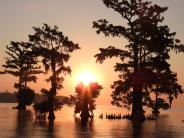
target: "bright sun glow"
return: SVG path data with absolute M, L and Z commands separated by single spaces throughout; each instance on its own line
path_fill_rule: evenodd
M 86 85 L 87 85 L 91 82 L 95 82 L 96 80 L 95 76 L 92 72 L 88 71 L 84 71 L 86 72 L 82 72 L 81 75 L 80 73 L 77 79 L 78 82 L 82 82 Z

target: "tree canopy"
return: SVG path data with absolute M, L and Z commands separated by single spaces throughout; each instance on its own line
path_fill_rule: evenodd
M 120 58 L 121 62 L 116 63 L 114 67 L 114 71 L 120 72 L 119 80 L 113 82 L 112 89 L 113 89 L 112 96 L 112 104 L 119 106 L 123 106 L 128 108 L 132 107 L 132 119 L 139 120 L 144 120 L 145 118 L 143 114 L 144 112 L 142 106 L 149 106 L 151 99 L 150 94 L 155 87 L 167 87 L 168 89 L 163 89 L 157 92 L 161 93 L 161 91 L 170 96 L 179 94 L 183 92 L 180 85 L 178 83 L 176 74 L 171 71 L 170 65 L 168 61 L 170 58 L 170 51 L 180 52 L 184 52 L 184 47 L 179 40 L 175 38 L 176 33 L 171 31 L 167 25 L 163 25 L 164 17 L 161 15 L 169 8 L 165 7 L 162 7 L 149 1 L 137 0 L 103 0 L 103 2 L 107 8 L 110 8 L 119 13 L 126 24 L 125 26 L 121 25 L 114 25 L 110 23 L 105 19 L 101 19 L 97 21 L 93 22 L 93 28 L 97 29 L 97 34 L 102 33 L 106 36 L 118 37 L 122 37 L 128 41 L 128 43 L 124 49 L 119 49 L 114 46 L 110 46 L 106 48 L 100 48 L 100 53 L 95 55 L 97 62 L 103 63 L 107 58 L 118 57 Z M 167 77 L 171 78 L 173 88 L 171 92 L 167 86 L 171 83 L 167 81 Z M 158 77 L 161 81 L 157 82 Z M 165 83 L 162 83 L 164 79 Z
M 76 97 L 72 99 L 75 99 L 75 113 L 79 113 L 82 112 L 83 108 L 83 106 L 87 106 L 88 110 L 92 113 L 96 106 L 95 101 L 95 99 L 100 95 L 100 91 L 104 88 L 102 86 L 95 82 L 91 83 L 90 82 L 89 86 L 85 86 L 83 83 L 79 83 L 76 87 L 75 89 L 76 95 L 73 96 Z
M 3 66 L 4 70 L 4 73 L 7 73 L 12 75 L 16 77 L 18 77 L 18 82 L 15 83 L 14 86 L 18 91 L 17 95 L 18 101 L 19 103 L 17 108 L 20 109 L 25 108 L 25 105 L 30 105 L 34 98 L 34 91 L 29 88 L 28 89 L 27 83 L 30 82 L 36 82 L 37 79 L 36 74 L 37 74 L 41 73 L 40 68 L 37 63 L 38 63 L 37 57 L 35 55 L 32 50 L 32 46 L 30 43 L 26 42 L 17 42 L 11 41 L 10 46 L 9 44 L 6 48 L 6 52 L 5 63 Z
M 60 31 L 59 31 L 57 26 L 52 27 L 46 24 L 45 24 L 41 27 L 33 27 L 34 31 L 34 34 L 29 36 L 30 41 L 34 47 L 34 50 L 37 56 L 40 57 L 45 68 L 46 73 L 50 70 L 52 74 L 51 75 L 46 81 L 51 82 L 51 89 L 48 91 L 51 93 L 49 98 L 50 106 L 49 119 L 52 120 L 55 118 L 54 113 L 54 105 L 55 97 L 57 90 L 57 89 L 61 89 L 63 86 L 62 84 L 64 80 L 64 77 L 60 75 L 62 74 L 66 75 L 71 73 L 71 69 L 70 67 L 65 65 L 68 60 L 69 60 L 70 56 L 71 53 L 75 50 L 80 49 L 79 45 L 69 40 L 67 36 L 63 36 L 65 35 Z
M 30 43 L 26 42 L 13 42 L 13 41 L 6 47 L 7 51 L 6 52 L 7 56 L 5 58 L 5 62 L 7 62 L 3 65 L 5 74 L 6 73 L 8 73 L 16 77 L 19 77 L 19 82 L 17 83 L 15 83 L 14 87 L 19 89 L 27 87 L 27 85 L 26 87 L 27 82 L 32 82 L 30 81 L 36 82 L 37 77 L 35 75 L 39 73 L 40 73 L 40 68 L 37 63 L 38 62 L 36 57 L 32 51 L 32 47 Z

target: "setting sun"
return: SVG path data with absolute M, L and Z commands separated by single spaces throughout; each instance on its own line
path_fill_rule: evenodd
M 83 82 L 86 86 L 87 85 L 91 82 L 92 82 L 96 81 L 96 77 L 95 76 L 92 72 L 88 71 L 85 71 L 80 74 L 79 75 L 77 78 L 78 83 L 79 82 Z

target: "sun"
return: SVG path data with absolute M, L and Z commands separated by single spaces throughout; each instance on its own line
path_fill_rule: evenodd
M 96 78 L 94 74 L 90 71 L 85 71 L 81 73 L 80 73 L 77 78 L 77 82 L 81 82 L 85 84 L 83 85 L 88 85 L 92 82 L 95 82 L 96 80 Z

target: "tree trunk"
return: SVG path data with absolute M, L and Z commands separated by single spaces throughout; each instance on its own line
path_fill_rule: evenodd
M 155 102 L 155 107 L 153 109 L 152 113 L 155 114 L 159 114 L 160 113 L 158 109 L 158 93 L 156 91 L 155 95 L 156 95 L 155 99 L 156 97 Z
M 25 103 L 24 105 L 21 101 L 19 101 L 17 107 L 18 110 L 22 110 L 26 109 Z
M 134 91 L 133 94 L 133 100 L 132 109 L 131 118 L 132 120 L 143 121 L 145 120 L 144 112 L 142 106 L 142 100 L 143 96 L 142 98 L 142 92 L 140 91 Z
M 88 121 L 89 115 L 89 111 L 87 110 L 83 110 L 81 113 L 81 122 L 82 126 L 86 126 Z
M 24 100 L 22 96 L 22 92 L 24 92 L 20 89 L 22 89 L 21 84 L 21 80 L 19 77 L 19 85 L 18 96 L 17 94 L 18 98 L 17 97 L 18 101 L 18 104 L 16 108 L 19 110 L 23 110 L 26 109 L 26 106 L 24 102 L 23 103 Z
M 50 98 L 49 103 L 50 101 L 50 106 L 48 119 L 51 121 L 55 119 L 54 111 L 55 99 L 56 91 L 57 87 L 56 76 L 56 69 L 55 71 L 56 67 L 55 57 L 54 59 L 55 55 L 53 53 L 51 60 L 51 62 L 52 74 L 53 72 L 51 82 Z
M 83 126 L 87 125 L 88 119 L 90 115 L 89 114 L 88 104 L 88 100 L 86 99 L 88 99 L 87 95 L 87 91 L 85 91 L 85 95 L 83 100 L 82 107 L 81 116 L 80 114 L 81 118 L 81 123 Z
M 81 118 L 82 120 L 86 120 L 87 121 L 89 117 L 89 113 L 88 106 L 86 104 L 85 106 L 82 110 L 81 114 Z
M 51 121 L 55 119 L 54 110 L 54 105 L 55 95 L 52 91 L 51 94 L 51 96 L 49 100 L 50 104 L 49 115 L 48 114 L 48 119 Z
M 144 77 L 142 73 L 139 71 L 135 71 L 133 78 L 133 99 L 132 110 L 131 119 L 134 120 L 140 121 L 144 121 L 145 119 L 144 113 L 142 105 L 143 93 Z
M 138 44 L 135 38 L 134 48 L 133 46 L 134 50 L 133 48 L 134 56 L 134 65 L 133 63 L 134 68 L 134 72 L 132 77 L 133 87 L 133 98 L 131 118 L 132 120 L 143 121 L 145 120 L 144 112 L 142 106 L 142 99 L 143 97 L 142 93 L 144 82 L 144 76 L 143 76 L 141 63 L 139 63 L 138 58 L 139 49 L 138 48 Z M 136 34 L 135 37 L 136 39 Z

